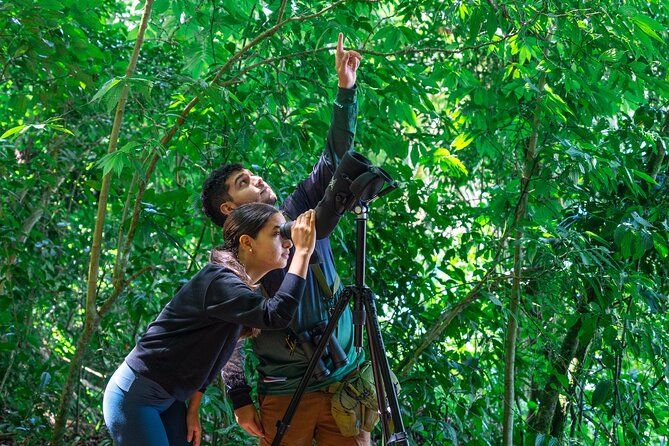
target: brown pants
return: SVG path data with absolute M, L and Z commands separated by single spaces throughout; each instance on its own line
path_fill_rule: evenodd
M 371 446 L 370 433 L 361 430 L 357 437 L 346 437 L 342 436 L 331 413 L 331 402 L 332 394 L 324 392 L 313 392 L 304 394 L 292 419 L 291 424 L 282 440 L 281 445 L 292 446 L 311 446 L 314 439 L 318 446 Z M 266 395 L 259 397 L 260 407 L 260 415 L 265 435 L 265 439 L 260 439 L 260 446 L 269 446 L 276 433 L 276 422 L 282 418 L 291 400 L 292 395 Z

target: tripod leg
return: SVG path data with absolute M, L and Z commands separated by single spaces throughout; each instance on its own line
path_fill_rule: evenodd
M 380 419 L 382 426 L 382 430 L 384 438 L 384 444 L 387 440 L 391 429 L 389 422 L 390 421 L 388 409 L 386 401 L 383 378 L 378 367 L 378 359 L 375 353 L 375 349 L 371 345 L 372 341 L 370 339 L 370 355 L 371 363 L 374 379 L 375 388 Z M 366 324 L 367 333 L 370 333 L 369 324 L 369 319 L 367 319 Z
M 368 332 L 368 338 L 370 350 L 372 358 L 375 383 L 381 416 L 382 420 L 386 419 L 386 424 L 383 426 L 384 430 L 384 436 L 387 445 L 398 445 L 407 446 L 408 444 L 395 388 L 392 382 L 389 365 L 379 325 L 378 320 L 373 293 L 369 289 L 365 294 L 365 307 L 367 315 L 366 327 Z M 390 409 L 390 418 L 392 421 L 392 427 L 393 433 L 390 432 L 387 411 L 386 406 Z M 385 399 L 389 400 L 387 405 Z M 385 389 L 385 395 L 382 394 Z M 382 390 L 379 392 L 380 386 Z
M 282 419 L 277 422 L 277 432 L 271 444 L 273 446 L 279 446 L 283 437 L 287 431 L 299 403 L 302 397 L 315 368 L 317 362 L 321 357 L 330 338 L 343 312 L 349 303 L 355 292 L 352 287 L 346 287 L 342 292 L 333 309 L 333 312 L 324 331 L 320 341 L 313 355 L 310 359 L 305 373 L 302 377 L 285 413 Z

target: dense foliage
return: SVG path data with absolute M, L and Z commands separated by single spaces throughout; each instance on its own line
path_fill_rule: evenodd
M 507 433 L 513 444 L 667 444 L 669 436 L 669 315 L 669 189 L 666 147 L 669 135 L 668 4 L 658 0 L 501 2 L 494 0 L 445 3 L 439 0 L 347 1 L 241 1 L 153 0 L 145 34 L 140 26 L 144 4 L 110 0 L 22 0 L 0 3 L 0 178 L 0 399 L 0 442 L 39 444 L 50 442 L 58 416 L 67 421 L 66 444 L 107 444 L 100 402 L 106 380 L 174 291 L 205 263 L 209 249 L 220 242 L 220 232 L 199 213 L 199 191 L 208 171 L 222 162 L 238 160 L 261 174 L 284 198 L 308 172 L 323 146 L 336 85 L 332 48 L 339 31 L 364 56 L 358 77 L 360 111 L 356 148 L 398 178 L 402 188 L 372 205 L 369 228 L 369 284 L 379 296 L 379 312 L 391 365 L 401 378 L 404 421 L 416 444 L 499 444 Z M 231 408 L 219 388 L 206 393 L 202 409 L 206 444 L 255 444 L 235 425 Z M 337 230 L 334 244 L 342 279 L 352 281 L 353 227 L 350 216 Z M 87 284 L 96 220 L 103 229 L 98 274 Z M 127 72 L 135 44 L 140 47 L 136 68 Z M 124 116 L 113 113 L 128 91 Z M 117 143 L 112 127 L 115 116 L 120 127 Z

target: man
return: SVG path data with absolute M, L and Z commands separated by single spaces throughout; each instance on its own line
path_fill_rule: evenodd
M 269 445 L 276 433 L 276 422 L 281 419 L 300 380 L 306 370 L 309 358 L 300 345 L 298 338 L 301 333 L 328 319 L 330 310 L 341 291 L 329 239 L 317 240 L 301 306 L 288 330 L 264 331 L 251 340 L 254 352 L 259 359 L 258 372 L 259 415 L 250 397 L 250 388 L 245 380 L 243 362 L 243 351 L 240 344 L 223 373 L 238 424 L 250 434 L 259 437 L 261 446 Z M 357 114 L 356 91 L 356 75 L 361 57 L 357 52 L 343 50 L 343 35 L 339 34 L 336 53 L 336 69 L 338 77 L 338 89 L 331 126 L 327 136 L 325 150 L 311 173 L 281 205 L 281 209 L 293 218 L 305 211 L 314 208 L 322 198 L 339 161 L 352 146 L 355 133 Z M 364 358 L 354 351 L 351 311 L 347 308 L 339 321 L 334 334 L 349 362 L 336 370 L 330 361 L 325 363 L 331 373 L 326 379 L 319 381 L 311 379 L 282 443 L 294 446 L 311 446 L 314 439 L 319 446 L 370 445 L 370 433 L 362 430 L 357 437 L 343 437 L 331 413 L 332 385 L 355 373 Z M 274 204 L 277 199 L 276 195 L 263 179 L 237 164 L 224 166 L 213 172 L 204 184 L 202 197 L 203 210 L 219 227 L 224 224 L 226 215 L 239 205 L 256 201 Z M 274 270 L 261 281 L 264 292 L 272 295 L 285 274 L 285 270 Z

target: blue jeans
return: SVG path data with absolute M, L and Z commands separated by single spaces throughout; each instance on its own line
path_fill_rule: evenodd
M 136 373 L 124 362 L 116 371 L 110 380 L 105 391 L 103 401 L 103 410 L 105 422 L 112 438 L 116 446 L 184 446 L 189 444 L 186 440 L 187 431 L 186 422 L 186 406 L 184 402 L 176 400 L 157 383 Z

